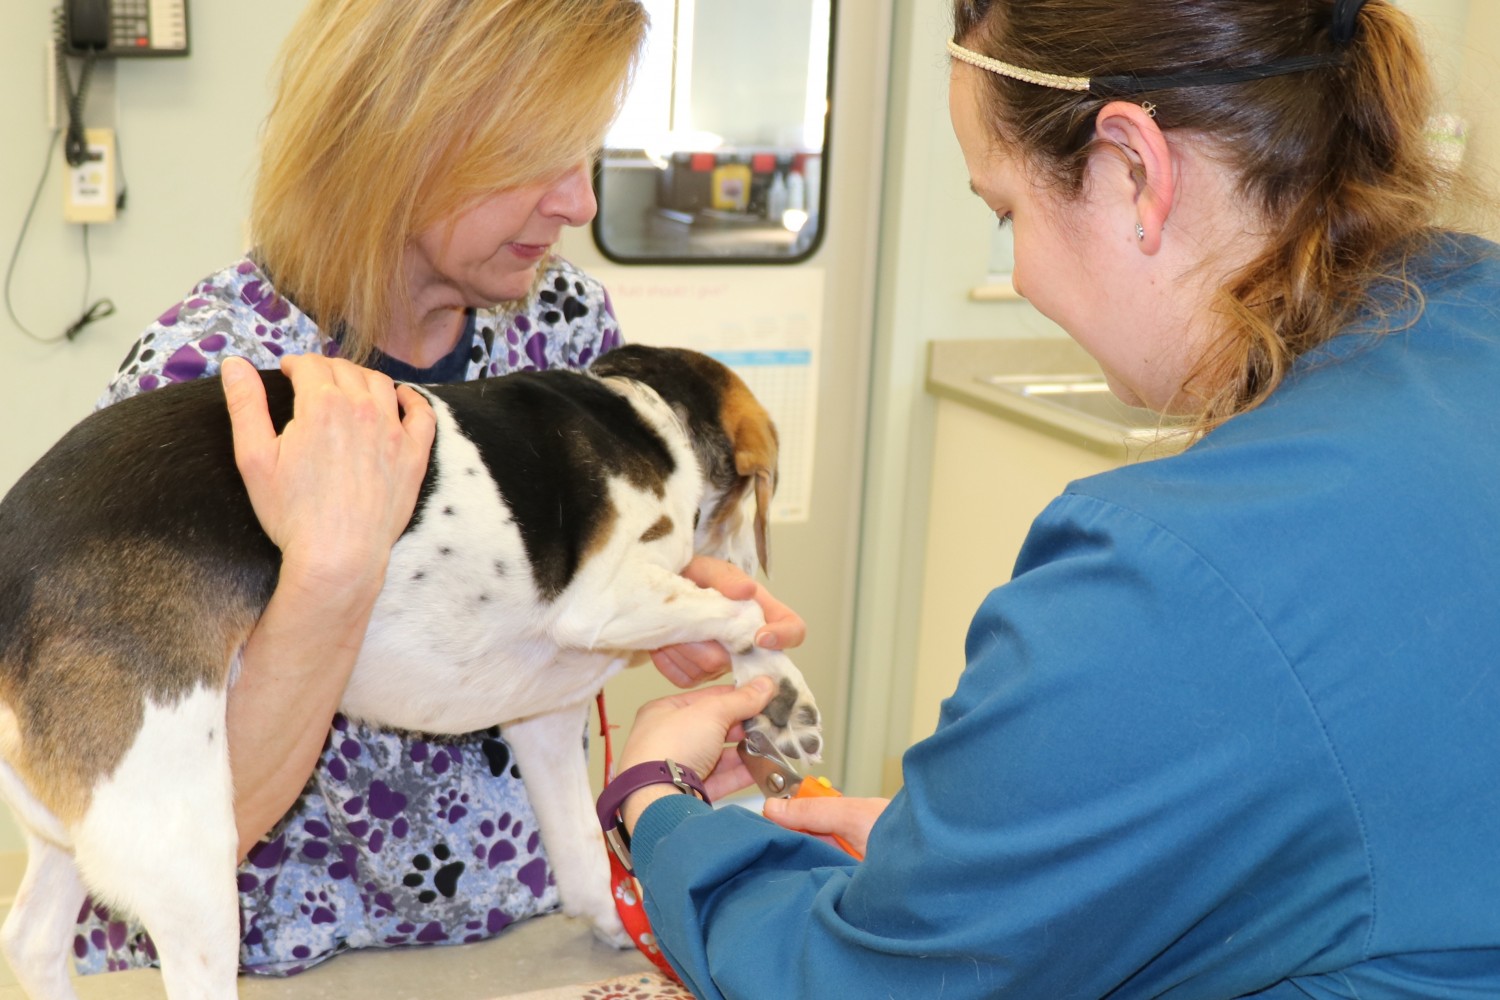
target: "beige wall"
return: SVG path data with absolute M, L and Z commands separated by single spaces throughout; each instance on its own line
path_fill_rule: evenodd
M 1500 197 L 1500 100 L 1496 96 L 1500 91 L 1500 0 L 1475 0 L 1470 5 L 1464 35 L 1462 76 L 1456 109 L 1467 121 L 1468 135 L 1466 155 L 1468 168 L 1493 197 Z M 1492 216 L 1486 226 L 1487 234 L 1500 240 L 1500 219 Z
M 87 328 L 75 341 L 43 345 L 32 342 L 0 310 L 0 341 L 6 361 L 6 386 L 0 408 L 8 432 L 0 438 L 0 491 L 5 490 L 67 427 L 86 414 L 143 326 L 185 294 L 197 280 L 241 254 L 257 130 L 269 104 L 269 74 L 275 51 L 301 7 L 301 0 L 262 0 L 249 4 L 200 1 L 189 5 L 192 53 L 188 58 L 102 61 L 84 113 L 87 125 L 117 128 L 129 202 L 116 223 L 88 227 L 93 260 L 90 300 L 104 296 L 115 302 L 116 315 Z M 0 21 L 0 210 L 0 245 L 8 257 L 41 172 L 50 139 L 44 97 L 52 2 L 10 0 Z M 42 337 L 56 337 L 79 314 L 86 268 L 81 227 L 63 222 L 61 156 L 57 151 L 16 267 L 13 300 L 22 323 Z

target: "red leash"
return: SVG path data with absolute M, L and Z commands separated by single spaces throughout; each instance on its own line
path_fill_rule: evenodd
M 682 981 L 668 963 L 657 944 L 641 899 L 640 887 L 633 876 L 628 873 L 614 853 L 606 848 L 610 863 L 612 893 L 618 914 L 625 929 L 638 949 L 673 982 L 683 986 Z M 615 777 L 611 741 L 611 727 L 607 720 L 604 696 L 602 690 L 596 698 L 603 742 L 604 766 L 604 785 Z

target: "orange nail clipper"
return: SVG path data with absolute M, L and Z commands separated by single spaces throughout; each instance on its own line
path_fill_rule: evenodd
M 763 733 L 757 731 L 748 734 L 737 746 L 738 754 L 763 794 L 768 798 L 841 797 L 841 793 L 825 778 L 802 775 Z M 864 855 L 838 835 L 832 835 L 832 839 L 847 853 L 857 860 L 863 860 Z

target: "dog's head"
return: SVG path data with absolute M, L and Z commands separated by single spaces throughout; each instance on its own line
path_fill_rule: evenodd
M 778 438 L 770 417 L 742 380 L 728 367 L 707 355 L 682 349 L 630 345 L 610 351 L 595 362 L 590 371 L 601 377 L 624 377 L 651 387 L 674 411 L 685 426 L 704 477 L 705 491 L 699 508 L 695 533 L 695 552 L 727 560 L 752 574 L 756 565 L 768 570 L 767 522 L 777 478 Z

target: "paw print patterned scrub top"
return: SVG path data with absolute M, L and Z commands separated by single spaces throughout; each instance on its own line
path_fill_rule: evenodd
M 313 773 L 295 806 L 250 853 L 238 870 L 241 915 L 241 967 L 246 972 L 289 976 L 347 949 L 475 941 L 495 935 L 511 923 L 558 907 L 558 896 L 520 775 L 499 729 L 453 738 L 377 729 L 338 715 Z M 208 278 L 143 332 L 100 401 L 101 406 L 166 384 L 215 375 L 225 356 L 243 356 L 262 369 L 275 368 L 284 354 L 337 353 L 338 343 L 277 291 L 257 263 L 248 258 Z M 412 381 L 464 381 L 523 369 L 581 368 L 619 343 L 618 325 L 603 287 L 566 262 L 554 259 L 541 277 L 537 293 L 521 309 L 474 311 L 456 351 L 430 369 L 415 371 L 391 359 L 377 358 L 373 366 Z M 147 934 L 136 924 L 90 899 L 79 915 L 73 950 L 79 972 L 90 973 L 152 965 L 157 957 Z

